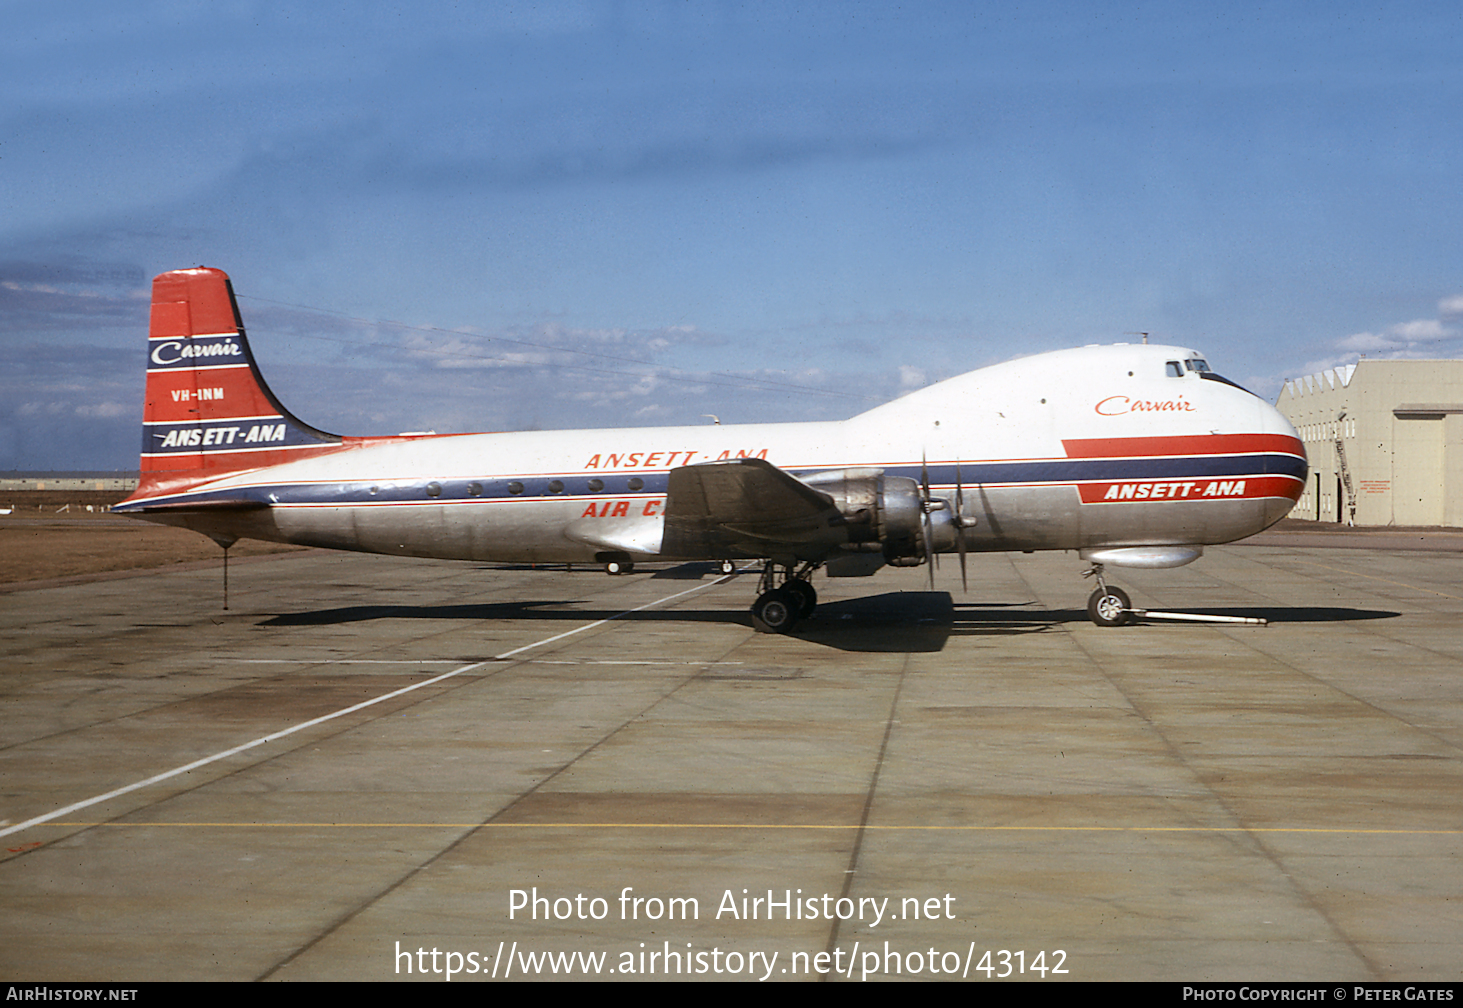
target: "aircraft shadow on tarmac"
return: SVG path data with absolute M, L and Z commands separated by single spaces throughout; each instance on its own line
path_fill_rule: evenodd
M 1088 622 L 1086 609 L 1042 610 L 1033 603 L 989 601 L 956 602 L 948 592 L 896 592 L 820 603 L 813 615 L 797 625 L 788 637 L 850 652 L 933 652 L 943 650 L 950 637 L 1010 636 L 1048 631 L 1063 624 Z M 278 615 L 260 622 L 261 626 L 324 626 L 383 619 L 439 619 L 580 622 L 614 618 L 623 623 L 729 623 L 751 626 L 751 615 L 746 609 L 654 610 L 631 612 L 578 608 L 573 599 L 545 599 L 497 603 L 446 605 L 366 605 Z M 1264 607 L 1252 609 L 1204 607 L 1184 610 L 1196 615 L 1256 616 L 1277 624 L 1336 622 L 1397 617 L 1399 613 L 1338 607 Z M 1193 628 L 1200 625 L 1188 622 L 1166 624 Z M 1154 620 L 1149 625 L 1160 625 L 1166 621 Z
M 655 571 L 650 574 L 651 579 L 699 580 L 706 576 L 718 573 L 717 563 L 713 562 L 689 562 L 659 568 L 637 563 L 637 570 L 644 572 Z M 603 577 L 604 573 L 600 565 L 586 564 L 552 564 L 502 563 L 477 568 L 483 570 L 536 571 L 547 572 L 572 573 Z
M 788 636 L 848 651 L 917 652 L 941 650 L 955 625 L 949 593 L 901 593 L 825 603 Z M 447 605 L 366 605 L 276 615 L 259 622 L 264 627 L 327 626 L 386 619 L 431 619 L 547 621 L 580 623 L 616 617 L 619 623 L 728 623 L 752 626 L 748 609 L 674 610 L 633 611 L 581 608 L 573 598 L 495 603 Z

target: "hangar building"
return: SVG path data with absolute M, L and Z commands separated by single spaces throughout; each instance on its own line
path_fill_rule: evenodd
M 1293 424 L 1304 441 L 1311 469 L 1308 488 L 1292 512 L 1293 517 L 1361 525 L 1463 526 L 1463 360 L 1362 360 L 1356 363 L 1286 381 L 1276 406 Z

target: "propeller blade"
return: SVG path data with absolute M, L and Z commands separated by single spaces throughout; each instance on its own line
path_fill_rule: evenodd
M 933 529 L 930 505 L 931 498 L 926 457 L 922 451 L 921 474 L 921 489 L 922 499 L 921 503 L 923 540 L 929 587 L 932 592 L 934 589 L 934 571 L 935 555 L 932 549 L 932 541 Z
M 968 594 L 967 552 L 964 534 L 963 481 L 960 465 L 957 460 L 956 467 L 956 484 L 955 529 L 961 576 L 963 594 Z

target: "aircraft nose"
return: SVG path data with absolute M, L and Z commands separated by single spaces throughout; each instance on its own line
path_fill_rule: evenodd
M 1291 492 L 1284 498 L 1268 498 L 1264 507 L 1266 528 L 1289 513 L 1306 488 L 1309 477 L 1309 466 L 1304 444 L 1295 428 L 1279 409 L 1260 399 L 1256 404 L 1257 430 L 1266 434 L 1267 469 L 1292 477 Z

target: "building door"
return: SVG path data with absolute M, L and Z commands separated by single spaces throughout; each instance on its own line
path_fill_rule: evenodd
M 1442 525 L 1444 513 L 1444 445 L 1442 416 L 1432 418 L 1394 418 L 1393 428 L 1392 483 L 1392 523 L 1399 525 Z

